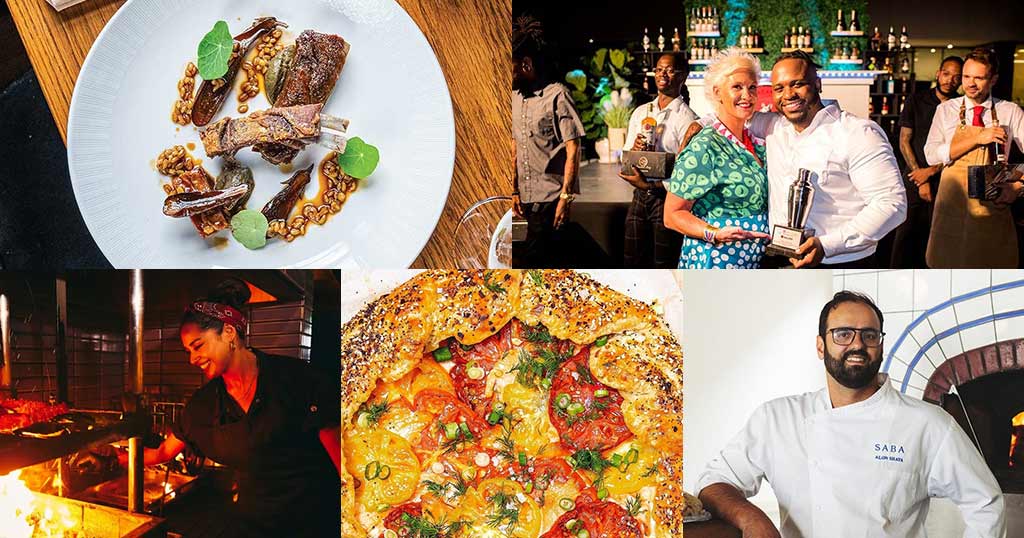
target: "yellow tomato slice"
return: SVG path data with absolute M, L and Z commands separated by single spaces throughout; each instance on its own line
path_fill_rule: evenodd
M 512 531 L 503 533 L 511 538 L 534 538 L 539 536 L 543 518 L 540 508 L 532 498 L 524 493 L 522 487 L 519 483 L 503 478 L 495 478 L 482 481 L 476 488 L 484 503 L 482 515 L 473 520 L 480 522 L 491 530 Z M 501 494 L 510 498 L 506 508 L 518 510 L 518 521 L 513 528 L 509 529 L 507 519 L 498 521 L 498 525 L 488 525 L 488 521 L 493 520 L 500 507 L 495 505 L 495 496 Z
M 425 389 L 433 389 L 445 391 L 454 394 L 455 390 L 449 374 L 441 365 L 428 356 L 423 359 L 411 375 L 414 375 L 408 388 L 408 394 L 407 398 L 411 401 L 419 392 Z
M 347 471 L 361 483 L 356 492 L 360 503 L 369 510 L 378 510 L 384 505 L 397 505 L 410 499 L 416 491 L 420 476 L 420 464 L 409 442 L 395 434 L 380 428 L 360 431 L 347 438 L 344 445 Z M 367 469 L 372 478 L 367 478 Z
M 627 458 L 631 449 L 635 449 L 637 454 L 637 461 L 628 465 L 624 473 L 620 468 L 611 467 L 606 470 L 604 476 L 604 486 L 611 495 L 627 495 L 635 493 L 646 486 L 657 484 L 657 474 L 647 472 L 659 459 L 658 453 L 653 449 L 640 442 L 634 440 L 624 443 L 612 450 L 605 452 L 604 457 L 611 460 L 616 453 L 623 459 Z
M 399 436 L 413 444 L 419 440 L 422 430 L 430 425 L 433 420 L 433 416 L 424 412 L 414 411 L 402 400 L 391 405 L 389 411 L 380 419 L 379 426 Z
M 506 405 L 506 412 L 510 413 L 518 422 L 512 432 L 511 437 L 519 449 L 524 450 L 529 454 L 534 455 L 539 453 L 542 447 L 556 443 L 558 439 L 557 431 L 551 423 L 547 411 L 546 395 L 541 391 L 522 386 L 518 383 L 511 383 L 505 387 L 502 393 L 502 400 Z

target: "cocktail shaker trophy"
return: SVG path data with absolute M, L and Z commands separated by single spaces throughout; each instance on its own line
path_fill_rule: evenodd
M 798 176 L 790 186 L 788 198 L 788 221 L 786 225 L 777 224 L 773 226 L 771 243 L 766 247 L 766 255 L 773 255 L 791 257 L 797 257 L 796 252 L 800 245 L 808 238 L 814 235 L 814 230 L 806 227 L 807 221 L 814 198 L 815 190 L 811 183 L 811 171 L 801 168 L 798 172 Z

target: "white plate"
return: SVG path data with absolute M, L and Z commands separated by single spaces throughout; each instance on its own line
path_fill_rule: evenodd
M 451 101 L 444 76 L 429 44 L 407 13 L 392 0 L 342 0 L 266 1 L 214 0 L 128 0 L 101 32 L 84 63 L 74 91 L 68 123 L 68 158 L 72 183 L 81 213 L 100 249 L 116 268 L 204 267 L 407 267 L 416 258 L 435 228 L 448 196 L 454 164 L 455 135 Z M 163 216 L 162 176 L 153 167 L 159 152 L 176 144 L 196 143 L 193 153 L 214 176 L 220 172 L 220 160 L 206 158 L 195 126 L 177 127 L 169 117 L 185 63 L 195 60 L 197 44 L 218 19 L 227 21 L 233 35 L 239 33 L 258 16 L 273 16 L 288 24 L 285 37 L 293 40 L 304 28 L 340 35 L 351 43 L 351 53 L 324 112 L 351 119 L 349 133 L 379 147 L 381 158 L 378 168 L 324 226 L 310 226 L 306 235 L 290 243 L 274 238 L 261 250 L 248 250 L 223 231 L 215 235 L 228 240 L 200 239 L 189 220 Z M 258 210 L 281 189 L 280 183 L 290 177 L 246 148 L 238 158 L 253 169 L 257 186 L 247 207 Z M 296 170 L 320 161 L 328 150 L 311 145 L 294 160 Z M 237 116 L 237 91 L 232 91 L 217 117 Z M 263 95 L 249 102 L 249 111 L 269 107 Z M 305 193 L 312 197 L 318 187 L 315 179 Z

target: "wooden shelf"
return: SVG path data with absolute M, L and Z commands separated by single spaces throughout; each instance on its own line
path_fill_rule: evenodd
M 687 32 L 686 37 L 711 37 L 716 38 L 721 37 L 721 32 Z
M 799 48 L 786 47 L 778 49 L 782 53 L 794 52 L 798 50 L 811 54 L 815 52 L 813 48 Z
M 709 59 L 702 59 L 700 60 L 690 60 L 688 61 L 689 65 L 708 65 L 713 61 Z
M 753 54 L 761 54 L 765 53 L 765 49 L 763 48 L 744 48 L 740 50 Z
M 830 32 L 830 36 L 835 37 L 862 37 L 865 35 L 863 31 L 857 31 L 853 32 L 847 31 L 840 32 L 834 31 Z
M 839 65 L 859 65 L 863 64 L 863 59 L 830 59 L 828 63 Z

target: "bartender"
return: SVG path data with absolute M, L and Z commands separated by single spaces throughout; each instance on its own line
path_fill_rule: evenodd
M 680 93 L 688 75 L 688 64 L 683 53 L 665 53 L 658 58 L 654 71 L 654 77 L 658 95 L 651 104 L 637 107 L 631 115 L 624 146 L 635 151 L 642 150 L 646 143 L 654 147 L 653 151 L 679 153 L 686 130 L 698 117 L 689 107 Z M 624 267 L 631 268 L 676 269 L 684 236 L 664 226 L 663 211 L 667 192 L 663 182 L 651 182 L 634 166 L 633 173 L 618 175 L 634 187 L 633 198 L 626 216 L 626 233 L 624 245 Z M 656 124 L 653 140 L 645 140 L 641 130 L 641 123 L 648 115 L 649 107 Z
M 241 310 L 251 296 L 247 284 L 233 278 L 221 284 L 208 298 L 189 304 L 181 322 L 180 337 L 193 365 L 201 369 L 207 381 L 188 401 L 181 416 L 159 448 L 144 450 L 144 465 L 155 465 L 171 461 L 188 446 L 194 451 L 238 472 L 238 497 L 233 517 L 238 523 L 232 527 L 239 537 L 338 536 L 340 532 L 340 408 L 338 387 L 299 359 L 268 354 L 245 345 L 247 321 Z
M 925 536 L 925 522 L 931 497 L 947 498 L 959 507 L 966 523 L 965 538 L 997 538 L 1005 534 L 1004 503 L 1000 488 L 979 452 L 953 418 L 939 407 L 905 395 L 892 388 L 886 374 L 878 374 L 883 355 L 883 315 L 870 298 L 843 290 L 823 307 L 819 320 L 817 351 L 826 371 L 826 387 L 816 392 L 781 398 L 760 405 L 743 429 L 717 456 L 698 479 L 699 498 L 712 513 L 742 530 L 746 538 L 874 537 L 908 538 Z M 781 529 L 777 529 L 767 516 L 747 499 L 757 493 L 763 480 L 768 480 L 777 497 L 781 514 Z
M 991 164 L 995 159 L 994 145 L 999 145 L 1004 156 L 1012 139 L 1024 151 L 1024 112 L 1016 103 L 994 98 L 990 93 L 998 78 L 999 64 L 995 52 L 979 47 L 965 57 L 962 75 L 963 97 L 948 100 L 937 107 L 925 146 L 925 154 L 930 165 L 943 165 L 933 213 L 932 227 L 927 247 L 926 260 L 929 268 L 1017 268 L 1019 260 L 1016 229 L 1009 206 L 1024 194 L 1024 186 L 1017 182 L 1009 182 L 1002 185 L 997 199 L 990 203 L 968 198 L 967 180 L 969 166 Z

